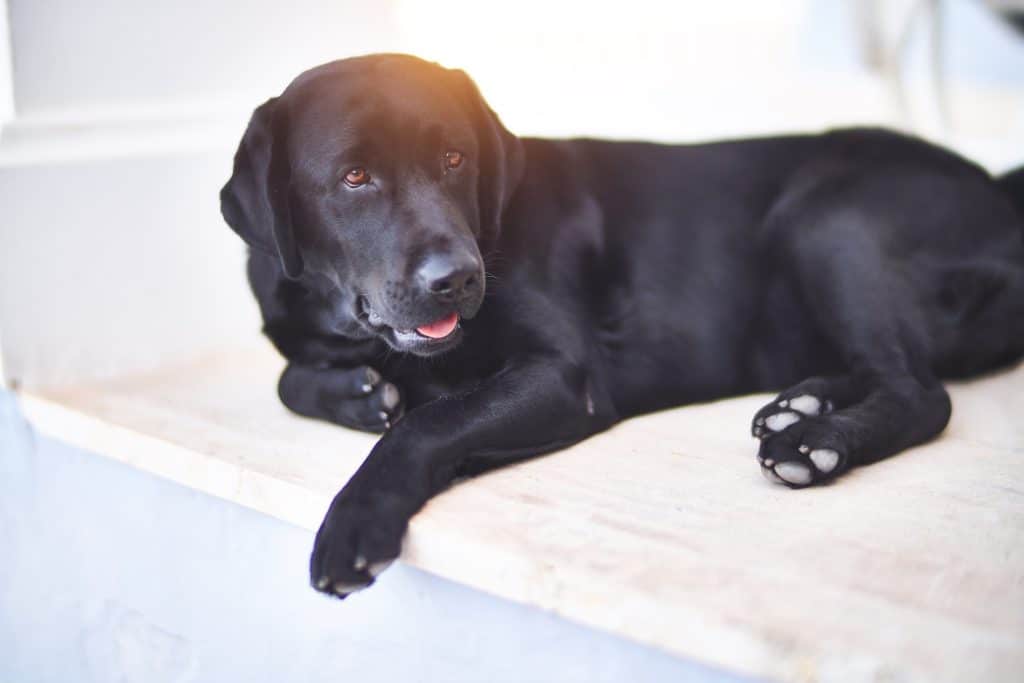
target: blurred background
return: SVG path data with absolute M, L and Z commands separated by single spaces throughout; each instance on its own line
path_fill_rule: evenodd
M 509 128 L 520 135 L 593 136 L 689 141 L 870 123 L 905 128 L 951 146 L 997 171 L 1024 161 L 1024 2 L 1017 0 L 807 0 L 601 3 L 524 0 L 506 8 L 473 0 L 293 0 L 181 0 L 171 3 L 128 0 L 6 0 L 0 32 L 0 203 L 5 208 L 0 237 L 0 325 L 5 377 L 30 387 L 145 368 L 212 348 L 251 341 L 258 324 L 242 278 L 242 247 L 220 220 L 217 196 L 250 111 L 305 69 L 331 59 L 381 50 L 409 52 L 469 71 Z

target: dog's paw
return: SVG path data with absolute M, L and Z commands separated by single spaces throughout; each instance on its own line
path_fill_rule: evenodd
M 772 482 L 785 485 L 791 488 L 800 488 L 821 483 L 833 478 L 846 468 L 847 458 L 838 433 L 831 424 L 828 416 L 810 417 L 803 413 L 801 419 L 781 431 L 763 439 L 757 457 L 763 475 Z
M 344 397 L 332 406 L 334 421 L 345 426 L 376 433 L 384 432 L 403 415 L 403 404 L 401 392 L 396 385 L 383 379 L 380 373 L 373 368 L 367 366 L 350 369 L 329 369 L 322 372 L 339 373 L 338 377 L 332 380 L 345 388 Z
M 319 591 L 342 599 L 371 585 L 377 576 L 399 556 L 403 537 L 407 528 L 409 516 L 397 498 L 385 496 L 374 497 L 372 502 L 348 501 L 343 491 L 332 504 L 317 534 L 310 562 L 310 577 L 312 586 Z
M 830 413 L 834 408 L 830 399 L 799 389 L 779 395 L 775 400 L 758 411 L 753 420 L 751 431 L 756 438 L 763 439 L 783 431 L 792 425 L 804 419 Z
M 311 366 L 307 365 L 289 364 L 279 381 L 278 392 L 283 403 L 298 414 L 325 419 L 344 426 L 376 433 L 383 432 L 401 417 L 403 412 L 402 394 L 395 384 L 384 380 L 378 371 L 367 366 L 340 368 L 326 364 Z

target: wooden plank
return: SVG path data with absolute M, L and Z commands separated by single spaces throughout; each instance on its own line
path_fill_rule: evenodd
M 793 492 L 763 481 L 754 460 L 755 442 L 747 436 L 749 418 L 768 397 L 753 396 L 674 410 L 635 419 L 571 449 L 478 478 L 441 495 L 413 520 L 402 560 L 437 574 L 667 651 L 743 673 L 784 680 L 977 681 L 1021 680 L 1024 658 L 1024 364 L 1012 371 L 954 387 L 954 421 L 941 439 L 885 462 L 851 472 L 833 485 Z M 116 381 L 54 389 L 21 396 L 25 412 L 39 429 L 104 455 L 314 530 L 330 499 L 373 445 L 373 437 L 292 416 L 278 402 L 273 388 L 282 362 L 262 346 Z

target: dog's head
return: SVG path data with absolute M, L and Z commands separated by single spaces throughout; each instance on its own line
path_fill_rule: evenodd
M 396 349 L 426 356 L 452 348 L 461 338 L 460 320 L 474 317 L 483 301 L 485 285 L 482 251 L 497 238 L 503 211 L 522 173 L 523 154 L 519 140 L 506 130 L 481 97 L 472 81 L 462 72 L 403 55 L 373 55 L 329 63 L 299 75 L 281 95 L 256 108 L 236 154 L 232 176 L 221 192 L 221 210 L 227 222 L 251 247 L 278 256 L 285 277 L 311 284 L 328 295 L 334 331 L 359 338 L 379 336 Z

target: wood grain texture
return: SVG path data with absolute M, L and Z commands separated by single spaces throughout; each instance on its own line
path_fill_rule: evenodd
M 434 500 L 413 521 L 401 559 L 447 578 L 687 657 L 739 672 L 788 681 L 1019 681 L 1024 674 L 1024 364 L 1014 370 L 952 388 L 955 416 L 942 438 L 884 462 L 849 473 L 827 487 L 791 491 L 763 481 L 755 461 L 756 443 L 748 436 L 749 418 L 769 397 L 752 396 L 678 409 L 635 419 L 571 449 L 465 482 Z M 51 389 L 21 396 L 23 409 L 38 428 L 68 442 L 311 529 L 316 528 L 331 498 L 370 450 L 374 437 L 292 416 L 277 401 L 274 384 L 282 363 L 269 347 L 204 358 L 191 364 L 109 382 Z

